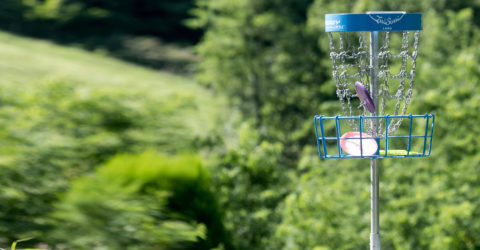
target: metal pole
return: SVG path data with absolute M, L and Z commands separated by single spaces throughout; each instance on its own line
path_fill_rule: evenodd
M 379 179 L 378 174 L 379 162 L 375 159 L 371 159 L 371 223 L 370 246 L 370 250 L 380 250 L 381 242 L 380 243 L 379 220 Z M 370 90 L 375 107 L 375 116 L 379 114 L 378 95 L 379 95 L 378 86 L 378 31 L 371 31 L 370 34 L 370 64 L 371 70 L 370 81 Z M 378 136 L 378 119 L 372 119 L 372 128 L 373 136 L 376 137 Z

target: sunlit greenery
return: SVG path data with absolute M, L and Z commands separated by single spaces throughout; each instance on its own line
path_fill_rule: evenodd
M 22 247 L 49 249 L 367 249 L 370 230 L 370 172 L 368 159 L 322 160 L 318 157 L 312 119 L 315 114 L 332 115 L 341 113 L 332 79 L 327 36 L 324 31 L 324 13 L 401 10 L 424 13 L 413 98 L 408 113 L 419 114 L 434 113 L 436 117 L 432 154 L 428 159 L 381 159 L 380 176 L 380 223 L 383 249 L 480 249 L 480 168 L 480 125 L 480 32 L 480 3 L 473 1 L 454 1 L 282 0 L 197 0 L 195 8 L 190 0 L 174 2 L 142 1 L 146 5 L 131 7 L 136 1 L 85 0 L 51 1 L 5 1 L 0 2 L 0 27 L 23 34 L 53 39 L 69 46 L 0 31 L 0 247 L 7 248 L 16 240 L 29 239 L 20 243 Z M 181 44 L 167 44 L 163 42 L 190 38 L 174 33 L 180 26 L 203 37 L 190 52 Z M 182 73 L 189 72 L 189 76 L 167 73 L 164 61 L 170 61 Z M 158 16 L 168 12 L 164 20 L 141 15 L 147 10 Z M 112 58 L 111 54 L 137 63 L 133 64 Z M 112 53 L 119 42 L 123 55 Z M 183 57 L 189 66 L 174 61 Z M 119 25 L 110 31 L 104 30 L 113 24 Z M 195 44 L 197 37 L 187 41 Z

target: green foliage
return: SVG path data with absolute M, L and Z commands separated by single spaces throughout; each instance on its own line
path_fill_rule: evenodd
M 306 121 L 315 111 L 323 98 L 331 98 L 332 94 L 325 95 L 320 86 L 328 77 L 327 70 L 322 63 L 326 53 L 317 48 L 317 35 L 309 31 L 306 26 L 307 7 L 311 1 L 285 1 L 280 4 L 267 0 L 260 1 L 199 1 L 199 8 L 195 11 L 197 18 L 192 24 L 208 28 L 202 42 L 196 48 L 202 59 L 198 66 L 199 70 L 198 79 L 203 83 L 211 86 L 230 97 L 233 105 L 240 108 L 246 117 L 254 119 L 257 128 L 262 130 L 261 136 L 272 138 L 286 144 L 293 158 L 298 151 L 298 144 L 304 142 L 307 131 L 301 129 Z
M 30 234 L 57 247 L 131 249 L 168 248 L 301 249 L 362 249 L 369 244 L 369 170 L 367 160 L 320 161 L 316 155 L 311 118 L 315 114 L 333 115 L 339 112 L 334 85 L 330 78 L 328 39 L 324 32 L 324 14 L 339 12 L 363 12 L 369 10 L 400 10 L 423 12 L 423 25 L 413 101 L 408 112 L 419 114 L 434 112 L 436 117 L 432 156 L 427 159 L 382 160 L 380 180 L 382 246 L 388 249 L 479 249 L 480 245 L 479 202 L 479 127 L 480 87 L 479 4 L 471 1 L 347 1 L 200 0 L 188 25 L 207 29 L 204 39 L 196 48 L 200 58 L 198 80 L 230 100 L 230 113 L 219 120 L 221 102 L 201 89 L 175 76 L 134 67 L 100 56 L 91 57 L 74 49 L 62 49 L 47 43 L 35 43 L 0 33 L 0 51 L 5 63 L 0 63 L 1 84 L 0 137 L 3 146 L 0 150 L 0 235 L 10 241 Z M 7 1 L 0 2 L 0 20 L 16 20 L 54 25 L 45 30 L 79 26 L 77 32 L 90 32 L 86 25 L 98 24 L 98 32 L 114 23 L 129 31 L 155 33 L 163 28 L 154 19 L 140 30 L 135 29 L 146 20 L 135 17 L 146 9 L 169 9 L 172 14 L 177 3 L 155 3 L 131 7 L 134 1 Z M 99 169 L 94 168 L 119 152 L 141 152 L 147 148 L 174 153 L 208 148 L 210 178 L 194 156 L 182 154 L 172 157 L 150 153 L 134 156 L 121 155 Z M 132 46 L 151 54 L 142 45 L 151 41 L 141 39 Z M 235 116 L 237 108 L 241 111 L 240 123 Z M 66 192 L 59 202 L 58 194 Z
M 358 249 L 368 247 L 369 231 L 369 174 L 368 161 L 364 160 L 347 160 L 340 162 L 320 162 L 317 158 L 307 160 L 303 162 L 305 168 L 311 166 L 312 170 L 302 176 L 295 191 L 287 196 L 282 209 L 282 223 L 278 226 L 275 236 L 272 240 L 273 249 L 312 249 L 316 247 L 322 249 Z M 381 198 L 385 197 L 382 191 Z M 382 177 L 381 184 L 385 181 Z
M 232 234 L 235 246 L 239 249 L 261 249 L 268 246 L 268 241 L 280 219 L 276 211 L 278 205 L 289 191 L 292 176 L 291 171 L 301 151 L 301 146 L 311 138 L 311 116 L 323 99 L 332 99 L 333 94 L 326 94 L 320 83 L 328 79 L 327 66 L 324 62 L 325 53 L 318 49 L 316 36 L 306 25 L 307 11 L 310 1 L 284 1 L 280 3 L 268 0 L 256 1 L 225 1 L 198 1 L 199 7 L 192 12 L 197 17 L 190 21 L 190 25 L 207 28 L 204 38 L 197 47 L 197 51 L 202 59 L 198 65 L 198 78 L 200 82 L 228 96 L 232 107 L 240 109 L 242 116 L 252 127 L 240 132 L 238 145 L 220 154 L 220 160 L 214 168 L 222 208 L 226 210 L 226 227 Z
M 182 73 L 192 73 L 195 58 L 188 47 L 199 40 L 203 31 L 186 27 L 185 22 L 190 16 L 189 11 L 194 5 L 194 0 L 161 1 L 149 0 L 136 1 L 132 0 L 34 0 L 1 0 L 0 5 L 0 29 L 20 34 L 54 40 L 59 43 L 79 46 L 91 50 L 103 50 L 118 58 L 151 67 Z M 165 41 L 176 45 L 164 45 Z
M 33 239 L 31 238 L 24 238 L 26 239 L 22 239 L 14 241 L 11 245 L 11 250 L 15 250 L 18 243 L 27 241 Z M 26 250 L 38 250 L 40 249 L 26 248 L 28 249 L 23 249 Z
M 478 193 L 478 144 L 479 84 L 479 4 L 466 1 L 401 1 L 332 1 L 322 0 L 294 5 L 290 2 L 255 1 L 213 1 L 203 0 L 195 11 L 197 18 L 190 24 L 208 28 L 204 38 L 197 48 L 203 59 L 199 65 L 199 81 L 229 96 L 233 107 L 239 107 L 245 119 L 253 121 L 261 139 L 249 147 L 254 149 L 263 143 L 273 144 L 280 142 L 283 148 L 278 153 L 281 168 L 275 170 L 281 177 L 254 194 L 244 191 L 250 198 L 262 200 L 261 193 L 274 190 L 285 196 L 271 207 L 275 219 L 255 230 L 265 233 L 266 241 L 244 242 L 243 248 L 302 249 L 361 249 L 368 245 L 369 233 L 369 177 L 368 160 L 321 161 L 317 159 L 312 136 L 311 119 L 314 114 L 334 115 L 340 111 L 335 99 L 335 86 L 329 78 L 328 39 L 324 32 L 324 14 L 373 10 L 400 10 L 423 12 L 423 26 L 413 102 L 408 112 L 420 114 L 434 112 L 436 117 L 432 157 L 422 160 L 383 160 L 380 179 L 382 246 L 389 249 L 475 249 L 480 247 L 480 243 L 475 236 L 479 234 L 478 203 L 474 198 Z M 291 182 L 290 190 L 276 189 L 286 178 Z M 235 210 L 248 210 L 249 204 L 242 201 Z M 291 177 L 286 169 L 295 169 L 299 179 Z M 230 230 L 240 232 L 241 226 L 233 226 Z
M 89 170 L 118 152 L 136 152 L 152 146 L 165 150 L 190 150 L 194 144 L 192 135 L 186 127 L 179 126 L 177 114 L 172 113 L 177 109 L 187 108 L 193 104 L 187 99 L 177 96 L 162 100 L 145 97 L 145 93 L 120 91 L 116 92 L 98 90 L 86 92 L 72 84 L 61 82 L 47 82 L 47 84 L 39 84 L 25 92 L 18 88 L 4 88 L 2 98 L 3 105 L 0 111 L 1 137 L 6 146 L 1 149 L 2 158 L 1 185 L 3 190 L 11 190 L 0 194 L 1 206 L 5 212 L 0 216 L 2 235 L 15 236 L 24 232 L 43 228 L 45 224 L 37 217 L 51 210 L 50 203 L 56 199 L 55 193 L 67 188 L 71 179 Z M 28 214 L 33 217 L 24 217 L 23 214 Z
M 150 147 L 169 153 L 181 151 L 192 151 L 215 143 L 217 134 L 212 133 L 220 107 L 219 102 L 205 91 L 192 84 L 189 79 L 133 66 L 116 60 L 74 49 L 0 33 L 0 50 L 4 59 L 0 66 L 2 76 L 0 94 L 0 139 L 2 143 L 0 150 L 0 224 L 1 241 L 11 241 L 29 236 L 36 236 L 33 240 L 23 244 L 32 246 L 47 239 L 51 229 L 64 226 L 50 222 L 46 216 L 54 210 L 53 204 L 58 200 L 58 194 L 69 189 L 71 180 L 90 172 L 97 166 L 117 153 L 128 152 L 140 152 Z
M 23 22 L 23 13 L 26 11 L 27 7 L 21 2 L 23 1 L 13 0 L 5 0 L 0 2 L 0 20 L 1 22 L 3 27 L 13 29 L 13 28 L 17 28 L 19 23 Z
M 172 157 L 157 154 L 151 150 L 138 155 L 118 155 L 96 170 L 94 174 L 74 180 L 70 191 L 66 193 L 57 207 L 54 217 L 64 226 L 58 228 L 55 235 L 62 245 L 77 249 L 90 249 L 100 246 L 113 249 L 209 249 L 221 243 L 227 243 L 215 197 L 210 190 L 208 173 L 197 156 L 182 154 Z
M 54 38 L 62 40 L 83 39 L 101 36 L 108 36 L 121 34 L 158 36 L 170 41 L 196 42 L 202 33 L 197 30 L 192 30 L 184 25 L 184 20 L 189 17 L 188 11 L 194 6 L 194 0 L 168 1 L 162 1 L 146 0 L 142 1 L 126 0 L 121 1 L 109 0 L 7 0 L 0 2 L 0 13 L 4 14 L 0 18 L 3 21 L 0 26 L 13 31 L 44 37 Z
M 142 1 L 126 0 L 122 1 L 106 0 L 99 1 L 83 0 L 65 0 L 59 7 L 59 15 L 64 10 L 76 10 L 70 12 L 68 18 L 60 18 L 64 21 L 63 29 L 73 28 L 75 32 L 85 33 L 108 32 L 109 34 L 117 32 L 123 33 L 161 36 L 168 40 L 183 39 L 190 39 L 194 40 L 198 37 L 199 33 L 187 28 L 182 23 L 184 19 L 188 17 L 188 10 L 193 7 L 193 0 L 169 1 Z M 91 30 L 93 24 L 95 24 L 94 30 Z
M 475 236 L 479 234 L 480 225 L 476 219 L 479 212 L 475 197 L 478 192 L 478 147 L 479 140 L 477 128 L 479 101 L 478 77 L 480 72 L 478 68 L 478 27 L 474 25 L 472 9 L 465 9 L 457 12 L 449 11 L 442 13 L 427 12 L 424 20 L 425 28 L 420 49 L 421 55 L 418 65 L 414 100 L 410 109 L 412 113 L 435 113 L 436 117 L 432 157 L 422 160 L 382 160 L 380 179 L 380 223 L 382 238 L 382 247 L 388 249 L 477 249 L 480 243 Z M 298 191 L 291 193 L 285 200 L 282 210 L 283 221 L 279 226 L 273 239 L 277 248 L 296 249 L 309 249 L 317 247 L 328 249 L 359 249 L 368 245 L 369 233 L 369 184 L 368 161 L 318 161 L 306 153 L 300 162 L 302 168 L 311 169 L 300 178 Z M 450 39 L 453 33 L 456 39 Z M 330 104 L 325 104 L 325 111 Z
M 210 166 L 212 173 L 213 182 L 220 205 L 225 214 L 225 227 L 230 232 L 234 249 L 264 249 L 280 218 L 276 210 L 278 204 L 288 192 L 290 188 L 288 175 L 289 171 L 281 160 L 281 154 L 283 147 L 280 143 L 271 143 L 260 139 L 259 133 L 246 123 L 243 123 L 238 132 L 238 137 L 234 138 L 235 142 L 228 145 L 225 151 L 218 152 L 216 156 L 211 158 Z

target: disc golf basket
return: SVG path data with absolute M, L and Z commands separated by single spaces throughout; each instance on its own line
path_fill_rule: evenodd
M 333 66 L 333 79 L 336 85 L 336 91 L 344 115 L 328 116 L 321 115 L 314 118 L 316 136 L 319 155 L 323 159 L 371 158 L 371 222 L 370 249 L 380 249 L 378 190 L 378 158 L 411 158 L 428 157 L 431 152 L 435 116 L 431 114 L 414 115 L 405 113 L 411 100 L 413 89 L 420 30 L 422 29 L 420 13 L 392 12 L 368 12 L 361 14 L 326 14 L 325 19 L 325 29 L 330 39 L 330 56 Z

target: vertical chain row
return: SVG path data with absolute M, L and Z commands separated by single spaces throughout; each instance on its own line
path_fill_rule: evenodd
M 388 82 L 390 74 L 389 68 L 390 52 L 390 32 L 386 31 L 388 32 L 383 32 L 384 36 L 382 40 L 383 43 L 379 50 L 379 54 L 378 56 L 380 64 L 379 67 L 379 78 L 380 82 L 379 91 L 379 102 L 380 107 L 377 107 L 379 116 L 385 114 L 387 96 L 388 98 L 389 94 L 389 87 Z M 383 131 L 383 125 L 381 122 L 379 125 L 379 131 Z
M 335 45 L 335 39 L 331 33 L 328 34 L 330 42 L 330 58 L 331 56 L 333 66 L 332 75 L 336 85 L 336 94 L 340 101 L 343 113 L 347 116 L 354 116 L 354 110 L 356 107 L 352 107 L 352 98 L 356 96 L 355 92 L 352 88 L 354 81 L 357 80 L 363 82 L 368 81 L 368 61 L 369 57 L 368 50 L 368 46 L 366 42 L 365 33 L 354 33 L 359 35 L 358 43 L 353 39 L 354 35 L 351 33 L 338 33 L 338 39 L 339 43 L 337 47 Z M 358 130 L 358 121 L 354 119 L 350 120 L 347 120 L 352 130 Z M 349 70 L 352 71 L 356 70 L 356 73 L 350 73 Z
M 401 81 L 400 85 L 395 97 L 397 99 L 395 111 L 395 115 L 403 115 L 405 114 L 411 99 L 413 88 L 415 73 L 416 64 L 416 60 L 418 53 L 418 49 L 419 37 L 420 31 L 415 31 L 414 36 L 413 46 L 413 50 L 411 56 L 408 52 L 409 42 L 409 38 L 408 31 L 404 31 L 404 33 L 402 36 L 402 50 L 401 55 L 402 61 L 401 72 L 399 73 Z M 400 119 L 392 120 L 388 129 L 389 134 L 390 134 L 397 130 L 400 126 L 403 119 L 398 118 Z M 407 74 L 406 69 L 407 59 L 412 59 L 410 72 L 411 73 Z M 408 82 L 408 88 L 405 92 L 405 80 L 409 81 Z M 403 99 L 403 106 L 401 111 L 399 114 L 400 105 Z
M 340 101 L 343 113 L 347 116 L 352 116 L 352 111 L 350 101 L 350 97 L 346 91 L 348 85 L 348 81 L 346 71 L 341 65 L 345 65 L 345 53 L 341 53 L 344 51 L 344 39 L 343 37 L 345 33 L 339 33 L 339 49 L 340 53 L 336 52 L 334 40 L 332 33 L 328 33 L 329 39 L 330 52 L 330 56 L 332 61 L 332 76 L 335 82 L 336 86 L 336 94 Z M 355 127 L 355 124 L 353 124 L 349 121 L 351 127 Z M 345 103 L 345 99 L 347 99 L 348 104 Z

